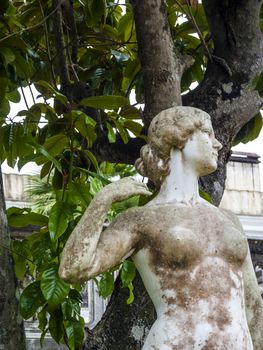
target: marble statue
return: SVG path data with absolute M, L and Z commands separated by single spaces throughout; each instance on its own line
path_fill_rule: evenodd
M 261 328 L 263 333 L 263 307 L 249 252 L 247 241 L 240 224 L 235 215 L 214 206 L 201 198 L 198 189 L 198 177 L 213 173 L 217 166 L 218 152 L 222 145 L 215 139 L 209 115 L 203 111 L 192 107 L 174 107 L 161 112 L 153 119 L 148 132 L 148 144 L 141 148 L 141 157 L 135 162 L 139 173 L 151 179 L 159 189 L 159 194 L 146 205 L 129 209 L 117 216 L 107 229 L 102 232 L 102 227 L 108 210 L 113 202 L 120 201 L 136 195 L 150 195 L 146 185 L 131 178 L 124 178 L 105 187 L 96 195 L 70 237 L 63 251 L 59 273 L 62 278 L 71 282 L 82 282 L 92 278 L 116 265 L 129 256 L 133 259 L 156 310 L 157 318 L 146 339 L 142 350 L 192 350 L 207 349 L 242 350 L 263 349 L 263 338 L 261 341 Z

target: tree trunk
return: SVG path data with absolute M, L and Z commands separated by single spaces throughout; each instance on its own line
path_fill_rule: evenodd
M 18 301 L 17 299 L 19 292 L 17 285 L 14 269 L 13 262 L 10 251 L 8 249 L 10 246 L 10 237 L 5 214 L 5 204 L 1 168 L 0 166 L 0 350 L 22 350 L 26 349 L 25 336 L 22 317 L 18 314 Z

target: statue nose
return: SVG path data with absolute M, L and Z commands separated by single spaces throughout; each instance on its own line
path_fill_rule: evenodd
M 214 139 L 214 145 L 213 143 L 214 149 L 215 147 L 218 151 L 222 149 L 222 144 L 216 139 Z

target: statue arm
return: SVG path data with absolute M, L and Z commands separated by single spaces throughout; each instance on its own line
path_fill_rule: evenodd
M 261 295 L 259 289 L 252 262 L 249 249 L 248 252 L 247 257 L 243 265 L 243 274 L 245 293 L 245 299 L 246 313 L 248 324 L 254 347 L 254 350 L 262 350 L 263 348 L 262 336 L 263 324 L 263 303 Z
M 96 195 L 73 231 L 66 244 L 63 251 L 60 264 L 59 273 L 62 278 L 72 283 L 81 282 L 85 281 L 105 271 L 119 263 L 123 259 L 130 255 L 138 240 L 138 236 L 134 226 L 136 222 L 133 218 L 134 209 L 129 210 L 119 215 L 116 219 L 107 229 L 102 232 L 103 226 L 107 213 L 113 202 L 124 200 L 132 196 L 143 194 L 148 195 L 152 194 L 147 189 L 145 185 L 130 178 L 124 178 L 105 187 Z

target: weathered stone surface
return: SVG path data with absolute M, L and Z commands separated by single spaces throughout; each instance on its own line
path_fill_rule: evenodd
M 185 107 L 174 107 L 159 113 L 153 120 L 149 130 L 149 143 L 143 149 L 137 164 L 139 171 L 161 186 L 156 197 L 143 207 L 129 209 L 117 217 L 106 230 L 102 232 L 102 226 L 111 203 L 140 194 L 150 194 L 145 185 L 127 177 L 106 187 L 95 197 L 67 243 L 62 256 L 60 270 L 60 276 L 71 282 L 84 281 L 114 266 L 128 256 L 132 256 L 157 313 L 157 318 L 145 340 L 143 350 L 178 349 L 220 349 L 243 350 L 262 349 L 260 331 L 263 325 L 263 306 L 252 264 L 245 235 L 237 218 L 229 212 L 217 208 L 201 198 L 198 191 L 198 178 L 216 170 L 218 153 L 222 145 L 215 139 L 209 115 L 195 108 Z

